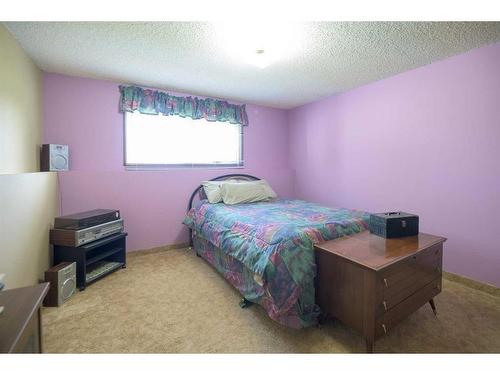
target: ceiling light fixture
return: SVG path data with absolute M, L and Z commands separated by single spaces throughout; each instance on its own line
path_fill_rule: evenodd
M 234 61 L 252 65 L 262 69 L 274 63 L 287 60 L 294 57 L 300 49 L 304 33 L 302 29 L 304 24 L 278 22 L 251 22 L 244 23 L 224 22 L 214 24 L 216 36 L 215 40 L 216 44 L 216 48 L 225 51 L 227 56 Z
M 249 63 L 258 67 L 262 69 L 266 67 L 272 62 L 269 58 L 269 55 L 266 55 L 264 49 L 257 49 L 254 54 L 254 55 L 249 58 L 248 63 Z

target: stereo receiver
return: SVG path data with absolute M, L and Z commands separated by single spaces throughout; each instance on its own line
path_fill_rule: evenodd
M 122 232 L 124 228 L 123 219 L 119 219 L 98 225 L 78 230 L 60 229 L 50 229 L 50 243 L 56 245 L 75 247 L 77 247 L 96 240 L 109 236 L 113 234 Z

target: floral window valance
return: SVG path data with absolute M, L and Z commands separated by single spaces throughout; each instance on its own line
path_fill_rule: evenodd
M 120 86 L 120 112 L 132 112 L 137 111 L 144 114 L 150 114 L 177 115 L 183 117 L 189 117 L 193 119 L 204 119 L 208 121 L 213 121 L 228 122 L 234 124 L 248 125 L 248 120 L 245 105 L 240 105 L 230 104 L 226 101 L 209 98 L 186 97 L 174 96 L 164 92 L 149 89 L 145 89 L 135 86 Z

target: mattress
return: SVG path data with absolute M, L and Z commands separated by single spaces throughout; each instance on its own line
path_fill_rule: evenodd
M 239 266 L 244 266 L 252 275 L 254 290 L 247 285 L 244 290 L 233 283 L 247 299 L 263 305 L 271 318 L 283 324 L 296 328 L 308 326 L 316 323 L 319 310 L 314 301 L 314 279 L 316 270 L 313 246 L 317 243 L 358 232 L 368 228 L 369 212 L 339 208 L 329 208 L 301 200 L 277 199 L 272 201 L 237 205 L 211 204 L 206 200 L 199 201 L 188 213 L 183 223 L 192 229 L 194 237 L 199 239 L 197 249 L 207 254 L 207 248 L 212 248 L 227 257 L 234 258 Z M 295 318 L 288 319 L 289 315 Z

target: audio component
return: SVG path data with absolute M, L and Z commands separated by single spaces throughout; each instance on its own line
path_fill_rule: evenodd
M 50 288 L 44 300 L 44 306 L 59 306 L 69 299 L 74 294 L 76 287 L 76 262 L 63 262 L 51 268 L 45 272 L 45 281 L 50 283 Z
M 112 209 L 96 209 L 93 210 L 55 218 L 54 227 L 56 229 L 68 229 L 77 230 L 94 226 L 119 219 L 120 219 L 120 211 Z
M 43 144 L 41 148 L 41 152 L 40 161 L 41 171 L 69 171 L 69 149 L 68 145 L 48 144 Z
M 123 268 L 124 263 L 104 260 L 105 261 L 99 261 L 87 267 L 87 271 L 85 277 L 85 282 L 90 283 L 96 279 L 101 277 L 104 275 L 109 273 L 114 270 L 118 268 Z
M 123 219 L 119 219 L 113 221 L 82 229 L 77 230 L 63 229 L 50 229 L 50 243 L 56 245 L 75 247 L 109 236 L 113 234 L 122 232 L 124 228 Z

